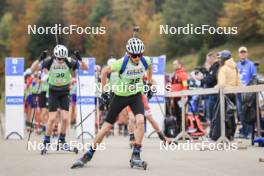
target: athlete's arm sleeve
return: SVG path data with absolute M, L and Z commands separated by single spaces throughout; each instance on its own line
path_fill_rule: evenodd
M 121 70 L 122 62 L 123 64 L 123 59 L 120 59 L 114 62 L 113 63 L 111 66 L 111 72 L 117 72 Z

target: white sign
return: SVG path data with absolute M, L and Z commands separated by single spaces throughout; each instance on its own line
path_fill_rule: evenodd
M 8 139 L 23 139 L 24 135 L 24 122 L 25 124 L 24 115 L 24 58 L 14 58 L 8 57 L 5 61 L 5 96 L 6 94 L 5 101 L 5 138 Z
M 152 98 L 149 100 L 149 104 L 152 115 L 155 120 L 158 124 L 162 131 L 164 128 L 164 116 L 162 112 L 165 112 L 165 99 L 164 95 L 165 85 L 165 75 L 164 77 L 165 70 L 166 56 L 164 55 L 161 56 L 157 57 L 151 57 L 152 61 L 153 71 L 153 80 L 155 80 L 157 84 L 158 88 L 156 89 L 158 90 L 156 94 L 154 94 Z M 146 137 L 157 137 L 157 133 L 155 131 L 152 127 L 150 123 L 147 120 L 146 129 Z
M 83 60 L 87 63 L 88 67 L 88 70 L 77 70 L 77 124 L 81 123 L 81 119 L 85 119 L 90 112 L 94 111 L 95 107 L 95 72 L 94 68 L 95 64 L 95 58 L 83 58 Z M 83 138 L 86 139 L 90 139 L 95 137 L 95 113 L 93 113 L 82 123 L 83 129 Z M 77 138 L 81 138 L 82 132 L 81 125 L 79 125 L 76 130 L 76 136 Z

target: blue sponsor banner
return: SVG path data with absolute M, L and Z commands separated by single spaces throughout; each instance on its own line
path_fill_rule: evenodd
M 6 105 L 23 105 L 24 103 L 24 97 L 22 96 L 7 96 L 6 99 Z
M 6 76 L 14 76 L 23 75 L 24 73 L 24 58 L 17 58 L 7 57 L 5 61 L 5 72 Z
M 151 57 L 152 64 L 153 70 L 153 75 L 164 75 L 165 63 L 165 56 L 161 56 L 157 57 Z
M 151 99 L 148 100 L 149 103 L 165 103 L 165 99 L 164 96 L 160 95 L 156 95 L 158 96 L 154 95 Z
M 82 96 L 77 98 L 79 99 L 77 100 L 78 104 L 91 105 L 95 105 L 95 96 Z
M 90 76 L 94 76 L 95 74 L 95 68 L 94 70 L 95 66 L 95 58 L 87 58 L 88 60 L 87 65 L 88 63 L 88 70 L 82 70 L 80 69 L 79 71 L 79 75 L 82 76 L 88 76 L 86 75 Z M 84 57 L 83 59 L 85 59 Z

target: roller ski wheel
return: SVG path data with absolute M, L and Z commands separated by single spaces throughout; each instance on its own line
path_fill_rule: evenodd
M 137 160 L 131 159 L 130 162 L 130 166 L 131 168 L 136 167 L 143 168 L 145 171 L 147 168 L 147 162 L 142 160 Z
M 90 157 L 86 155 L 83 156 L 83 157 L 75 161 L 71 167 L 71 169 L 75 169 L 84 167 L 84 166 L 87 162 L 91 160 L 92 157 Z

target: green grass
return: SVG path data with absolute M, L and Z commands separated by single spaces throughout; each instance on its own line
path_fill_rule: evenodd
M 247 56 L 253 61 L 259 61 L 260 64 L 258 72 L 263 75 L 264 75 L 264 43 L 246 43 L 242 45 L 247 46 L 249 55 Z M 176 59 L 180 60 L 183 64 L 186 70 L 189 71 L 193 70 L 196 66 L 198 56 L 198 52 L 194 53 L 179 57 L 176 57 L 172 59 L 168 59 L 166 65 L 166 72 L 171 72 L 173 71 L 172 64 L 173 60 Z M 216 48 L 210 49 L 210 51 L 216 52 L 226 49 L 230 50 L 232 53 L 233 58 L 236 60 L 238 60 L 238 49 L 241 45 L 240 44 L 232 43 L 233 44 L 229 43 L 231 44 L 226 44 Z

